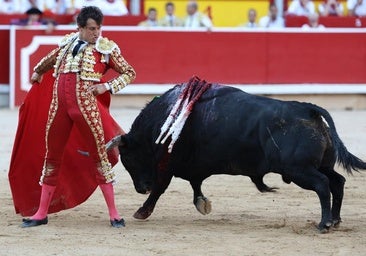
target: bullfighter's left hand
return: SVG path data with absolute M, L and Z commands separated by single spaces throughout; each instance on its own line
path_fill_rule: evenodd
M 91 85 L 88 89 L 88 92 L 92 93 L 95 96 L 105 93 L 107 90 L 107 89 L 104 84 L 93 84 L 95 85 Z

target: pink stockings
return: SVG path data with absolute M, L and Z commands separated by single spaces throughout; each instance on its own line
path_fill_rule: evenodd
M 30 219 L 35 220 L 39 220 L 43 219 L 47 217 L 48 209 L 55 190 L 56 186 L 51 186 L 46 184 L 42 184 L 42 188 L 40 200 L 39 207 L 37 211 Z
M 107 205 L 110 217 L 110 220 L 119 220 L 121 219 L 120 215 L 119 215 L 115 205 L 114 194 L 114 189 L 112 183 L 107 183 L 105 184 L 100 184 L 99 186 L 101 189 Z
M 41 220 L 47 217 L 48 209 L 52 199 L 56 186 L 51 186 L 46 184 L 42 184 L 42 188 L 39 207 L 37 211 L 30 219 L 35 220 Z M 110 217 L 110 220 L 120 220 L 121 218 L 116 208 L 114 198 L 114 189 L 112 183 L 108 183 L 104 184 L 100 184 L 99 186 L 104 194 L 103 195 L 107 205 Z

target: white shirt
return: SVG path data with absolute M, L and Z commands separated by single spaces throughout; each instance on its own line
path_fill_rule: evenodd
M 303 24 L 305 25 L 302 25 L 301 29 L 302 27 L 302 30 L 308 31 L 306 30 L 325 30 L 325 26 L 321 24 L 320 24 L 316 27 L 311 27 L 307 24 Z
M 19 1 L 17 0 L 8 1 L 0 0 L 0 13 L 9 14 L 13 14 L 22 13 L 20 7 Z
M 299 0 L 293 0 L 290 5 L 288 9 L 288 13 L 291 14 L 299 16 L 307 16 L 310 14 L 316 13 L 315 12 L 315 6 L 313 2 L 311 1 L 307 2 L 306 6 L 301 6 L 301 4 Z
M 320 14 L 323 14 L 325 11 L 326 3 L 321 3 L 320 5 L 319 3 L 318 9 Z M 327 15 L 331 16 L 333 15 L 335 16 L 339 15 L 338 14 L 335 8 L 330 8 L 329 10 L 329 14 Z M 344 7 L 343 9 L 343 4 L 341 3 L 337 3 L 337 7 L 338 7 L 340 12 L 343 13 Z
M 183 26 L 183 21 L 174 15 L 166 15 L 159 21 L 159 25 L 164 26 Z
M 73 7 L 76 9 L 80 9 L 84 6 L 96 6 L 100 8 L 103 14 L 103 15 L 110 16 L 119 16 L 126 15 L 128 14 L 128 10 L 123 1 L 124 0 L 114 0 L 114 2 L 109 2 L 106 0 L 74 0 L 73 3 Z M 72 0 L 66 0 L 70 2 Z
M 366 0 L 363 0 L 360 6 L 357 6 L 355 10 L 355 15 L 360 16 L 366 16 Z M 357 3 L 357 0 L 347 0 L 347 6 L 348 10 L 353 10 Z
M 272 19 L 268 16 L 265 16 L 261 18 L 259 22 L 260 27 L 269 28 L 284 28 L 285 26 L 285 20 L 281 17 L 278 16 L 275 20 L 270 20 Z
M 0 0 L 0 13 L 13 14 L 19 14 L 24 13 L 29 10 L 32 6 L 28 0 L 14 0 L 8 1 Z M 40 4 L 38 2 L 40 1 L 36 1 L 37 8 L 41 10 L 39 7 Z
M 209 17 L 205 15 L 198 12 L 196 12 L 196 13 L 192 15 L 188 15 L 185 19 L 184 24 L 185 27 L 195 28 L 202 27 L 210 28 L 212 27 L 212 23 Z
M 245 24 L 240 26 L 243 26 L 241 27 L 253 28 L 257 28 L 258 26 L 258 24 L 254 22 L 248 22 Z
M 57 0 L 59 1 L 53 0 L 39 0 L 37 1 L 38 5 L 38 8 L 42 11 L 49 10 L 56 14 L 65 14 L 67 9 L 72 7 L 71 1 L 67 0 Z

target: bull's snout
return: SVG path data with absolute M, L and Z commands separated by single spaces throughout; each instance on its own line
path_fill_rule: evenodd
M 152 186 L 151 182 L 150 182 L 144 181 L 146 182 L 142 182 L 139 184 L 135 184 L 135 189 L 138 193 L 143 194 L 149 194 L 151 192 Z

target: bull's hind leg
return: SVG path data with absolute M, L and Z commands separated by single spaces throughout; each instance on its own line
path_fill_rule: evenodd
M 332 200 L 332 209 L 333 225 L 337 227 L 340 224 L 341 220 L 340 214 L 342 203 L 344 192 L 344 185 L 346 180 L 344 177 L 333 170 L 329 170 L 325 171 L 321 171 L 328 177 L 329 181 L 330 190 L 332 194 L 333 199 Z
M 202 181 L 190 181 L 190 183 L 192 187 L 194 193 L 193 198 L 193 202 L 196 208 L 201 214 L 205 215 L 210 213 L 212 208 L 211 207 L 211 201 L 209 201 L 209 199 L 204 196 L 201 190 Z
M 252 181 L 256 186 L 257 188 L 260 192 L 277 192 L 275 191 L 279 188 L 275 187 L 268 187 L 263 181 L 263 177 L 265 176 L 252 176 L 250 177 Z
M 321 221 L 318 226 L 321 233 L 327 232 L 332 225 L 332 217 L 330 201 L 330 192 L 329 181 L 328 177 L 320 172 L 314 168 L 306 168 L 308 169 L 301 168 L 297 168 L 292 170 L 292 172 L 286 172 L 286 176 L 293 182 L 302 188 L 315 191 L 320 199 L 321 209 L 322 214 L 321 215 Z

